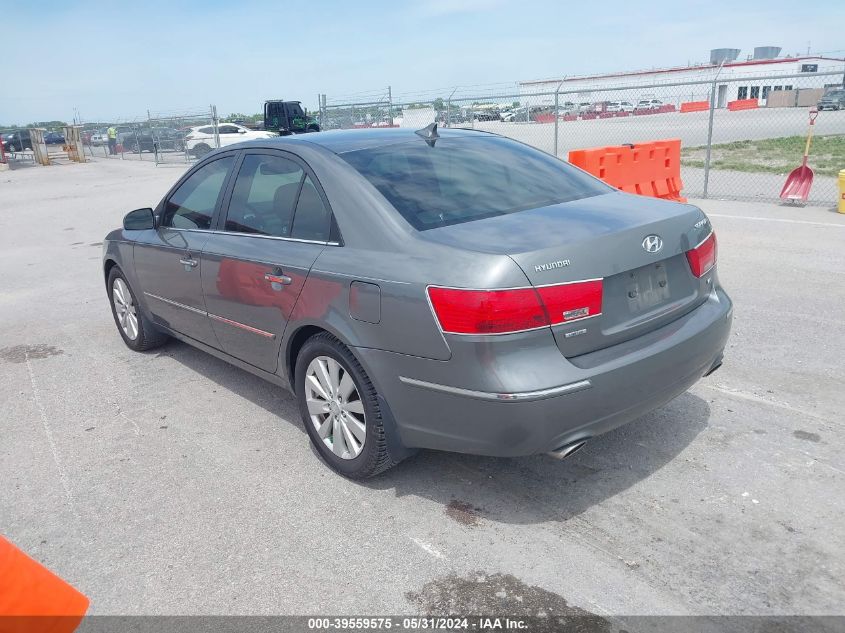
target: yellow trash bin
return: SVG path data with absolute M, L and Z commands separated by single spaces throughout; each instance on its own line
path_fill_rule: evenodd
M 840 170 L 838 180 L 839 192 L 839 196 L 838 209 L 839 213 L 845 214 L 845 170 Z

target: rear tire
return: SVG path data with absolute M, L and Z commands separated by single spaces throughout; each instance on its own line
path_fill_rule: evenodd
M 114 320 L 123 341 L 129 348 L 135 351 L 145 351 L 162 345 L 169 339 L 168 335 L 155 328 L 151 321 L 144 315 L 137 300 L 136 296 L 119 266 L 114 266 L 108 276 L 108 290 L 110 303 Z
M 376 475 L 396 465 L 403 458 L 391 450 L 391 446 L 398 446 L 398 438 L 391 437 L 395 430 L 385 423 L 377 391 L 361 365 L 349 349 L 329 333 L 321 333 L 307 340 L 297 357 L 295 372 L 296 395 L 304 425 L 313 445 L 324 461 L 336 472 L 351 479 L 362 480 Z M 320 380 L 320 364 L 327 370 L 327 380 Z M 332 368 L 336 379 L 332 380 Z

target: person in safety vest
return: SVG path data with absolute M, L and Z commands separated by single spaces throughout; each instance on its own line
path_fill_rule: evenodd
M 117 135 L 117 130 L 114 126 L 110 126 L 107 131 L 109 154 L 116 155 Z

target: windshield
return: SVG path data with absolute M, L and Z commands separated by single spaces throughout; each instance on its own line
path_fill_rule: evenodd
M 389 146 L 347 152 L 340 155 L 382 193 L 405 219 L 418 230 L 423 230 L 541 207 L 606 193 L 613 190 L 600 181 L 545 153 L 509 139 L 491 136 L 483 137 L 439 139 L 432 147 L 421 139 Z

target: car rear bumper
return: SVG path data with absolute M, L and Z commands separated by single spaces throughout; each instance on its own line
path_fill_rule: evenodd
M 494 373 L 495 389 L 479 389 L 462 384 L 445 367 L 457 361 L 436 361 L 372 349 L 356 348 L 356 353 L 390 407 L 404 446 L 497 456 L 523 456 L 551 451 L 575 441 L 598 435 L 628 422 L 670 401 L 720 364 L 731 326 L 732 303 L 722 289 L 716 289 L 701 306 L 680 318 L 637 339 L 567 360 L 554 348 L 559 360 L 553 361 L 539 354 L 514 354 L 510 370 L 483 356 L 483 346 L 474 367 L 463 367 L 461 371 Z M 536 388 L 526 388 L 525 374 L 537 376 Z

